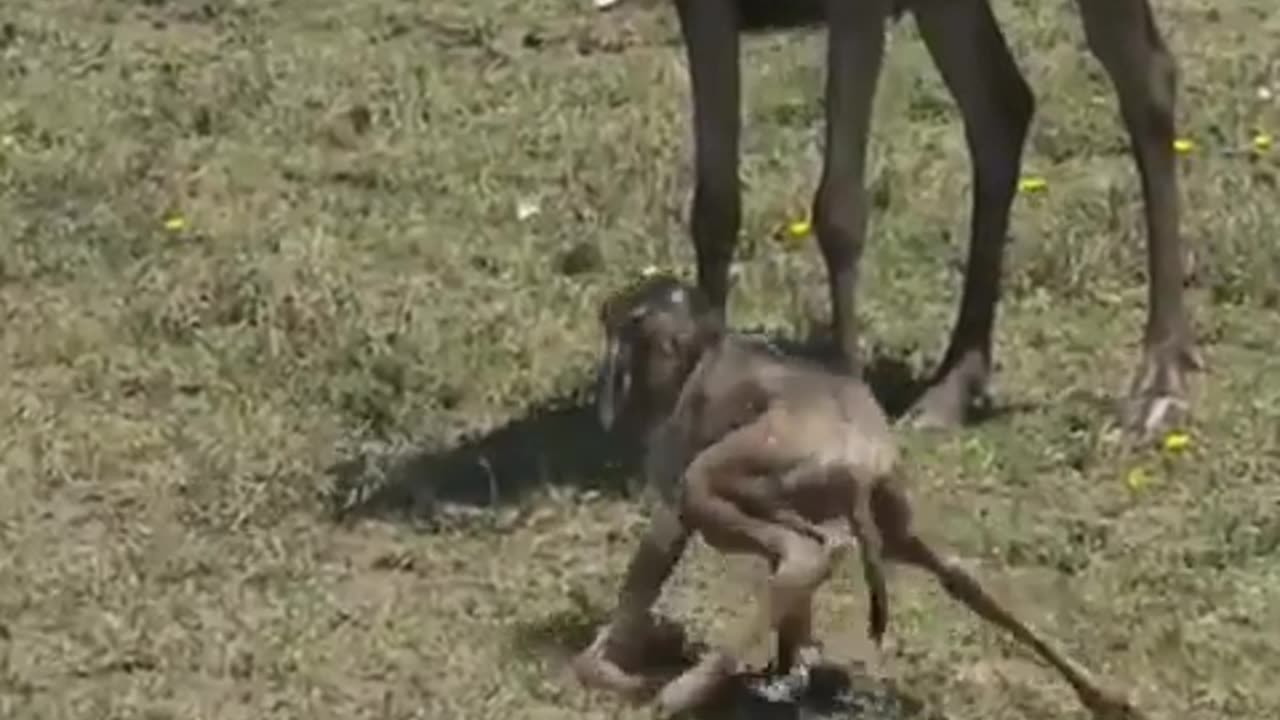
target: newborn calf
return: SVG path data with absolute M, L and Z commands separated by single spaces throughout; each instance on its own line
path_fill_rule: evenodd
M 636 694 L 647 682 L 621 667 L 635 660 L 649 630 L 648 613 L 693 533 L 721 552 L 754 554 L 766 558 L 771 568 L 767 592 L 755 617 L 724 646 L 712 649 L 697 664 L 662 688 L 656 701 L 663 715 L 671 715 L 705 702 L 737 667 L 744 652 L 766 632 L 778 630 L 780 667 L 786 669 L 811 646 L 812 597 L 848 544 L 831 523 L 844 523 L 857 543 L 870 598 L 868 633 L 878 648 L 888 625 L 888 604 L 883 562 L 911 564 L 932 574 L 951 597 L 1010 633 L 1058 671 L 1098 719 L 1142 718 L 1122 693 L 1103 688 L 1089 673 L 1016 617 L 959 565 L 942 557 L 912 530 L 910 505 L 902 487 L 898 455 L 888 420 L 863 382 L 800 360 L 785 358 L 726 332 L 710 306 L 697 290 L 666 276 L 652 277 L 609 299 L 600 311 L 607 341 L 598 381 L 598 407 L 603 425 L 647 434 L 646 479 L 662 496 L 646 537 L 630 562 L 613 622 L 572 663 L 583 683 Z

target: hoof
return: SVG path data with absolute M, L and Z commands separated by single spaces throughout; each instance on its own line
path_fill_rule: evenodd
M 626 670 L 614 659 L 608 657 L 610 631 L 608 627 L 600 630 L 591 644 L 570 661 L 570 668 L 580 684 L 588 688 L 612 691 L 631 698 L 639 697 L 652 689 L 652 683 L 646 677 Z M 635 658 L 625 658 L 629 661 Z
M 1095 720 L 1147 720 L 1146 715 L 1134 705 L 1125 693 L 1113 690 L 1099 690 L 1095 692 L 1082 693 L 1081 698 L 1085 706 L 1089 709 Z
M 1127 431 L 1143 441 L 1147 441 L 1185 423 L 1190 411 L 1190 404 L 1187 398 L 1187 373 L 1204 369 L 1204 362 L 1198 351 L 1189 344 L 1174 344 L 1146 353 L 1128 395 L 1120 409 L 1120 421 Z
M 655 703 L 655 715 L 660 718 L 670 718 L 700 706 L 710 700 L 729 677 L 733 669 L 733 664 L 728 657 L 716 653 L 707 657 L 664 686 L 659 693 Z
M 901 421 L 913 429 L 922 430 L 949 430 L 959 428 L 990 409 L 992 401 L 987 389 L 988 374 L 980 360 L 975 359 L 958 363 L 933 383 L 904 415 Z
M 621 694 L 627 697 L 639 697 L 649 689 L 650 682 L 642 676 L 630 673 L 604 657 L 602 653 L 596 652 L 589 649 L 576 656 L 571 663 L 571 668 L 579 683 L 588 688 L 609 691 Z

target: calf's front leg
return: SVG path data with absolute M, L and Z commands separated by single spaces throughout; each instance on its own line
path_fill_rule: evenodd
M 637 697 L 650 689 L 651 682 L 633 669 L 641 661 L 650 638 L 652 608 L 687 547 L 691 533 L 682 521 L 677 509 L 663 503 L 658 503 L 641 542 L 627 566 L 615 609 L 608 625 L 599 632 L 593 642 L 573 659 L 571 667 L 580 682 L 587 686 L 617 692 L 630 697 Z

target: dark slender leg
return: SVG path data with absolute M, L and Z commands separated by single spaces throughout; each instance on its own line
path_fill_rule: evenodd
M 696 254 L 698 284 L 722 315 L 726 316 L 730 264 L 736 247 L 741 220 L 741 192 L 739 180 L 740 89 L 739 44 L 737 13 L 733 0 L 675 0 L 688 63 L 692 93 L 695 158 L 695 185 L 691 213 L 691 231 Z
M 1204 366 L 1194 344 L 1183 296 L 1184 254 L 1179 229 L 1179 200 L 1174 151 L 1177 68 L 1157 28 L 1148 0 L 1078 0 L 1090 49 L 1107 71 L 1115 89 L 1141 181 L 1147 229 L 1148 278 L 1148 308 L 1143 357 L 1127 399 L 1123 420 L 1130 429 L 1146 435 L 1177 419 L 1178 412 L 1187 409 L 1186 373 Z
M 828 272 L 833 334 L 844 370 L 858 376 L 861 372 L 856 311 L 857 270 L 865 241 L 868 204 L 864 185 L 866 152 L 873 104 L 883 58 L 885 25 L 891 4 L 885 0 L 828 0 L 828 19 L 825 138 L 822 176 L 812 205 L 817 238 Z
M 947 348 L 929 389 L 908 415 L 917 426 L 948 427 L 963 423 L 974 400 L 984 396 L 992 362 L 993 336 L 1009 218 L 1021 162 L 1021 154 L 1034 109 L 1033 95 L 1016 65 L 986 0 L 927 0 L 914 9 L 923 40 L 962 112 L 973 173 L 970 242 L 960 309 Z

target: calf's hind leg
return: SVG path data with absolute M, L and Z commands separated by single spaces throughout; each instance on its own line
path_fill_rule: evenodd
M 721 496 L 737 505 L 742 511 L 771 523 L 779 524 L 820 543 L 832 556 L 831 563 L 838 562 L 853 539 L 840 532 L 810 520 L 792 506 L 789 498 L 798 490 L 836 489 L 831 482 L 830 469 L 817 462 L 806 462 L 789 471 L 782 478 L 767 475 L 736 479 L 722 484 L 718 489 Z
M 788 490 L 800 484 L 826 483 L 826 469 L 811 463 L 806 463 L 788 472 L 782 479 L 771 476 L 756 476 L 725 483 L 719 488 L 720 494 L 744 512 L 771 523 L 776 523 L 820 544 L 828 557 L 826 563 L 831 570 L 849 544 L 849 540 L 838 532 L 813 522 L 789 506 L 785 496 Z M 809 667 L 820 659 L 821 650 L 812 633 L 812 597 L 805 600 L 797 600 L 791 611 L 783 615 L 778 623 L 776 653 L 770 668 L 771 674 L 789 674 L 797 664 Z M 777 561 L 770 564 L 770 573 L 778 572 Z
M 785 427 L 766 419 L 731 432 L 696 458 L 686 472 L 681 514 L 690 527 L 701 533 L 708 545 L 722 552 L 747 552 L 766 558 L 775 569 L 769 577 L 765 593 L 752 617 L 720 646 L 706 654 L 696 665 L 666 685 L 660 692 L 656 703 L 660 713 L 666 716 L 700 705 L 709 699 L 736 668 L 743 655 L 771 629 L 778 628 L 789 618 L 796 618 L 797 607 L 807 607 L 816 588 L 831 572 L 831 557 L 821 544 L 790 528 L 749 514 L 734 499 L 754 478 L 769 476 L 794 465 L 797 459 L 775 434 Z
M 900 490 L 886 486 L 879 489 L 873 504 L 876 520 L 883 538 L 886 557 L 893 561 L 915 566 L 932 574 L 950 597 L 960 602 L 985 620 L 1000 627 L 1028 646 L 1043 660 L 1058 671 L 1076 692 L 1082 703 L 1100 720 L 1136 720 L 1144 717 L 1121 692 L 1105 688 L 1085 669 L 1013 614 L 1005 605 L 989 594 L 975 578 L 957 562 L 942 557 L 910 528 L 908 502 Z
M 869 599 L 868 624 L 868 635 L 875 645 L 877 651 L 881 650 L 888 622 L 888 595 L 884 569 L 884 540 L 875 519 L 872 509 L 870 488 L 860 486 L 851 478 L 854 485 L 854 501 L 850 517 L 850 526 L 858 542 Z
M 821 654 L 821 646 L 813 636 L 812 611 L 812 596 L 804 600 L 797 600 L 791 611 L 782 618 L 778 626 L 776 652 L 771 670 L 777 673 L 790 673 L 797 664 L 807 666 L 817 662 Z
M 829 572 L 827 558 L 818 543 L 778 525 L 772 525 L 766 532 L 773 536 L 768 543 L 770 547 L 757 550 L 761 555 L 776 557 L 776 569 L 768 579 L 766 590 L 753 615 L 731 634 L 727 641 L 704 655 L 698 663 L 662 688 L 656 701 L 661 716 L 667 717 L 698 706 L 709 700 L 738 665 L 745 653 L 771 629 L 780 629 L 779 637 L 794 641 L 799 639 L 799 623 L 810 623 L 810 610 L 813 593 Z M 719 549 L 746 549 L 747 542 L 729 541 L 722 531 L 710 544 Z

